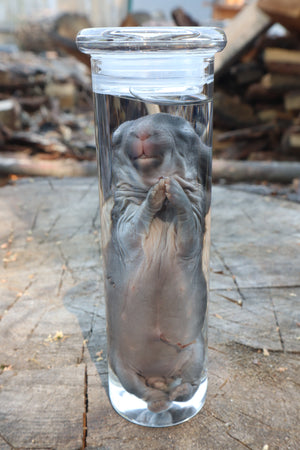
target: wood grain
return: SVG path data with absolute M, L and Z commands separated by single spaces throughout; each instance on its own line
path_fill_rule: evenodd
M 186 423 L 171 429 L 147 429 L 129 423 L 116 414 L 110 405 L 107 394 L 107 364 L 105 326 L 105 309 L 101 255 L 98 232 L 99 225 L 98 188 L 96 178 L 50 179 L 26 179 L 0 189 L 0 247 L 2 262 L 0 277 L 0 448 L 78 449 L 83 448 L 130 449 L 201 448 L 262 449 L 266 444 L 271 448 L 299 448 L 297 416 L 299 393 L 296 388 L 299 359 L 299 318 L 296 311 L 300 293 L 299 282 L 300 256 L 298 246 L 300 205 L 293 203 L 220 187 L 214 187 L 212 209 L 211 287 L 209 314 L 209 390 L 206 405 L 196 417 Z

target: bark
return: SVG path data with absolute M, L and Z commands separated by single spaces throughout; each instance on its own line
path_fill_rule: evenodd
M 252 161 L 215 160 L 213 162 L 213 181 L 217 181 L 221 179 L 231 182 L 239 182 L 264 181 L 284 183 L 291 183 L 293 179 L 300 178 L 300 163 L 296 162 L 280 162 L 274 161 L 270 162 Z

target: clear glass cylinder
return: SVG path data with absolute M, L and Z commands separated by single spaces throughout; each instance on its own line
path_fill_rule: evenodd
M 187 420 L 198 412 L 204 404 L 207 388 L 207 311 L 209 272 L 210 212 L 212 146 L 212 107 L 214 54 L 224 48 L 226 41 L 223 31 L 215 28 L 190 27 L 154 28 L 131 28 L 91 29 L 82 30 L 77 37 L 77 45 L 80 50 L 91 55 L 92 80 L 94 98 L 101 215 L 101 239 L 104 264 L 109 372 L 109 394 L 112 405 L 119 414 L 137 424 L 155 427 L 175 425 Z

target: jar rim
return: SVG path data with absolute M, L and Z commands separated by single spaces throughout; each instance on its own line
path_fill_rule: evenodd
M 78 49 L 82 52 L 93 55 L 106 52 L 117 51 L 121 52 L 128 51 L 185 51 L 187 50 L 208 52 L 212 54 L 222 50 L 226 44 L 226 35 L 222 29 L 215 27 L 124 27 L 102 28 L 87 28 L 80 31 L 77 36 L 76 41 Z

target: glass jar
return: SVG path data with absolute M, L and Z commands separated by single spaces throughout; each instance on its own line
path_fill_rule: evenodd
M 111 403 L 117 412 L 134 423 L 156 427 L 175 425 L 195 415 L 204 404 L 207 388 L 207 304 L 208 298 L 212 141 L 212 104 L 214 73 L 214 54 L 224 48 L 226 41 L 223 31 L 216 28 L 190 27 L 153 28 L 100 28 L 82 30 L 77 37 L 78 49 L 91 55 L 101 215 L 101 242 L 104 262 L 109 372 L 109 392 Z

